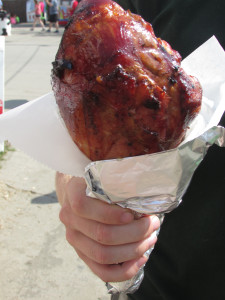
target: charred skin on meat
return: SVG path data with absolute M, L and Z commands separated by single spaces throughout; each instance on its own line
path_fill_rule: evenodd
M 175 148 L 183 139 L 190 123 L 198 113 L 201 107 L 202 91 L 199 81 L 195 77 L 187 75 L 180 66 L 182 56 L 166 42 L 155 36 L 152 26 L 139 16 L 123 10 L 118 4 L 110 0 L 82 0 L 70 21 L 65 29 L 56 58 L 53 64 L 52 83 L 54 93 L 62 117 L 73 140 L 83 153 L 93 161 L 106 159 L 119 158 L 147 154 Z

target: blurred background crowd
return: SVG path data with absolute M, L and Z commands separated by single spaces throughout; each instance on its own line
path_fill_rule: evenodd
M 21 22 L 24 23 L 33 23 L 35 19 L 35 0 L 0 0 L 0 35 L 11 35 L 11 27 Z M 66 25 L 71 14 L 73 13 L 74 9 L 80 0 L 76 1 L 77 0 L 57 0 L 58 17 L 58 21 L 60 26 L 64 26 Z M 51 5 L 48 4 L 54 0 L 38 0 L 42 8 L 42 12 L 40 18 L 45 25 L 46 25 L 49 20 L 50 16 L 50 9 Z

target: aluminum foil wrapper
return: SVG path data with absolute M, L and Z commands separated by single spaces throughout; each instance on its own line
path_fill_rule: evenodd
M 205 156 L 209 147 L 215 144 L 225 148 L 225 128 L 218 126 L 214 126 L 196 138 L 174 149 L 158 153 L 133 157 L 93 162 L 88 165 L 85 170 L 85 178 L 87 185 L 87 195 L 91 197 L 97 198 L 111 204 L 117 204 L 125 208 L 128 208 L 139 214 L 157 214 L 162 218 L 163 214 L 170 212 L 179 205 L 195 171 Z M 143 267 L 141 268 L 137 275 L 133 278 L 127 281 L 116 283 L 108 283 L 107 286 L 110 293 L 134 293 L 139 287 L 144 275 Z M 150 255 L 152 248 L 145 254 Z

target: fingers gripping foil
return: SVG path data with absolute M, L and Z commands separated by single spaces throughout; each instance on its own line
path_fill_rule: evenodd
M 136 275 L 129 280 L 122 282 L 116 282 L 106 283 L 107 288 L 109 293 L 111 294 L 124 293 L 128 293 L 130 294 L 135 292 L 139 287 L 144 277 L 144 266 L 142 266 L 139 270 Z M 145 252 L 145 255 L 148 259 L 150 255 L 154 248 L 154 246 Z M 160 221 L 160 226 L 162 223 L 164 218 L 164 214 L 159 214 L 158 217 Z M 158 236 L 160 229 L 160 228 L 154 233 Z M 139 219 L 141 217 L 140 213 L 139 215 Z
M 91 197 L 97 198 L 109 203 L 117 204 L 125 208 L 128 208 L 140 214 L 161 214 L 168 213 L 174 209 L 179 205 L 195 171 L 205 156 L 209 147 L 215 144 L 221 147 L 225 147 L 225 128 L 218 126 L 214 126 L 198 137 L 174 149 L 168 151 L 147 155 L 126 158 L 92 162 L 85 168 L 85 177 L 87 185 L 87 195 Z M 143 278 L 143 267 L 135 277 L 128 281 L 117 283 L 112 283 L 108 284 L 109 292 L 114 293 L 120 292 L 127 293 L 132 293 L 137 290 Z

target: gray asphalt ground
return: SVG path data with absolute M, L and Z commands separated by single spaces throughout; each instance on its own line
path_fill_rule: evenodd
M 0 277 L 0 300 L 97 300 L 106 300 L 110 298 L 103 282 L 95 276 L 77 256 L 72 248 L 65 239 L 65 230 L 58 217 L 60 207 L 56 198 L 54 184 L 54 171 L 32 159 L 18 149 L 11 149 L 14 151 L 8 151 L 3 160 L 0 160 L 0 264 L 1 268 Z M 45 94 L 51 91 L 50 77 L 51 69 L 51 64 L 57 51 L 63 30 L 61 27 L 59 34 L 42 32 L 40 27 L 36 27 L 35 31 L 30 31 L 30 24 L 20 24 L 12 28 L 12 35 L 5 37 L 5 110 L 11 109 Z

